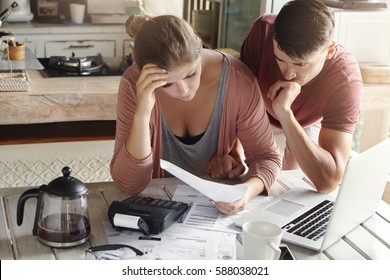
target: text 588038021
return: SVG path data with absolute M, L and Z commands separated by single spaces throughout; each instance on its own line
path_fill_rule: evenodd
M 255 275 L 262 276 L 260 275 L 268 276 L 268 267 L 259 267 L 261 266 L 256 267 L 252 267 L 248 266 L 249 267 L 241 266 L 236 266 L 230 267 L 232 266 L 228 266 L 226 267 L 216 267 L 215 270 L 215 275 Z

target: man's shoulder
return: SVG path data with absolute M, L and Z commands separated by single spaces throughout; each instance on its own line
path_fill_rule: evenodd
M 270 14 L 265 14 L 260 17 L 259 20 L 260 20 L 267 23 L 272 24 L 274 24 L 275 20 L 277 15 L 276 14 L 268 13 Z
M 357 60 L 353 54 L 353 53 L 348 50 L 343 46 L 339 44 L 337 44 L 337 50 L 334 57 L 335 59 L 336 60 L 345 61 L 353 63 L 358 64 Z
M 256 26 L 259 28 L 264 28 L 273 26 L 276 18 L 276 14 L 265 14 L 256 19 L 258 20 L 256 20 L 253 25 L 255 28 Z
M 350 80 L 351 76 L 355 76 L 354 78 L 358 79 L 361 77 L 360 72 L 359 64 L 357 60 L 353 54 L 342 46 L 338 44 L 337 50 L 333 58 L 332 59 L 331 67 L 335 69 L 335 71 L 342 71 Z

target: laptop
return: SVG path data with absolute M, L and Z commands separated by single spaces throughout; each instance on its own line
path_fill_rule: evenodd
M 369 218 L 375 213 L 380 201 L 390 173 L 390 139 L 388 139 L 351 158 L 348 162 L 336 197 L 331 195 L 322 194 L 312 190 L 298 187 L 286 192 L 235 220 L 235 225 L 241 228 L 246 221 L 259 220 L 272 222 L 283 228 L 282 240 L 294 244 L 318 251 L 325 250 L 339 240 L 345 235 Z

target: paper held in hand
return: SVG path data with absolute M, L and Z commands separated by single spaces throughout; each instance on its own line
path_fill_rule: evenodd
M 160 166 L 165 170 L 171 174 L 176 177 L 214 201 L 226 202 L 231 203 L 241 198 L 245 195 L 247 189 L 247 185 L 231 185 L 214 182 L 208 180 L 202 179 L 192 174 L 169 162 L 161 159 L 160 162 Z

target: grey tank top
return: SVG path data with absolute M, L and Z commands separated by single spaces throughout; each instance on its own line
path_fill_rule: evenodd
M 222 69 L 221 78 L 219 83 L 217 96 L 209 126 L 203 135 L 196 143 L 189 145 L 183 143 L 178 139 L 175 136 L 170 130 L 162 112 L 162 146 L 163 150 L 162 155 L 165 160 L 169 161 L 182 168 L 196 175 L 206 175 L 208 162 L 216 152 L 223 106 L 228 65 L 228 62 L 225 56 Z

